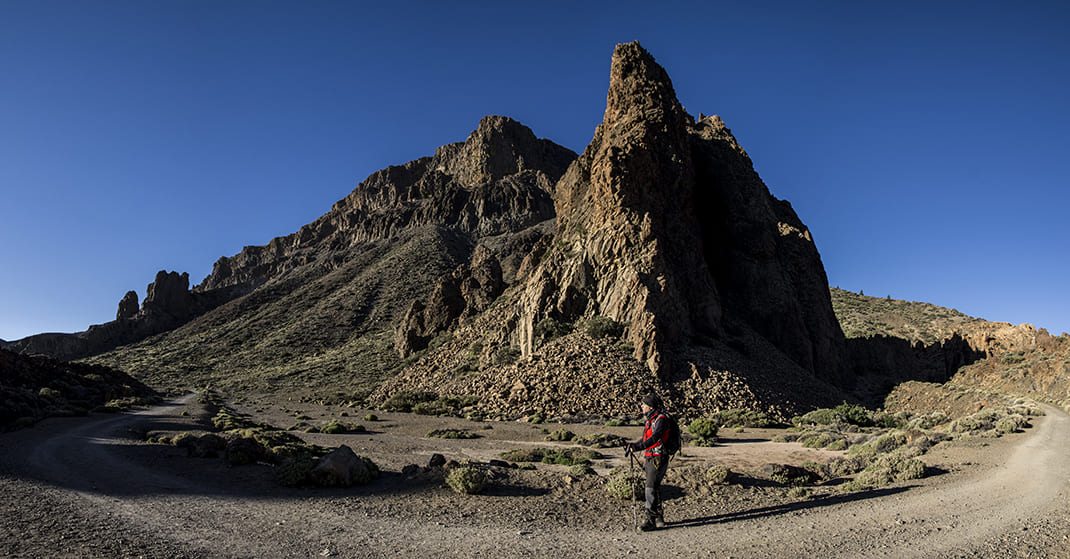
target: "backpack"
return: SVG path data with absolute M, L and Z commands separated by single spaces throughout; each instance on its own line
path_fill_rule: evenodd
M 662 447 L 663 452 L 668 455 L 672 455 L 680 451 L 682 446 L 681 433 L 678 422 L 675 417 L 666 413 L 662 412 L 662 414 L 666 419 L 668 424 L 667 431 L 667 435 Z

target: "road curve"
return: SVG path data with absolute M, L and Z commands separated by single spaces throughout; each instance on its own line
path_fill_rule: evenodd
M 677 519 L 666 531 L 636 534 L 623 524 L 619 530 L 579 528 L 518 530 L 495 526 L 470 526 L 453 518 L 376 517 L 356 498 L 319 497 L 298 490 L 259 495 L 248 491 L 229 493 L 225 487 L 206 487 L 195 477 L 179 475 L 130 459 L 129 430 L 145 419 L 166 419 L 182 401 L 134 414 L 57 421 L 28 433 L 0 436 L 0 487 L 7 499 L 0 506 L 7 519 L 0 522 L 0 552 L 21 557 L 64 555 L 92 557 L 315 557 L 439 556 L 444 557 L 538 557 L 582 553 L 609 557 L 653 553 L 685 557 L 927 557 L 1070 557 L 1067 535 L 1070 485 L 1070 417 L 1052 407 L 995 466 L 966 470 L 935 481 L 880 491 L 872 498 L 830 497 L 792 505 L 700 519 Z M 79 517 L 93 534 L 78 532 L 77 521 L 49 519 L 56 512 Z M 53 549 L 58 537 L 68 546 Z M 96 538 L 112 542 L 97 547 Z M 66 530 L 60 537 L 49 530 Z

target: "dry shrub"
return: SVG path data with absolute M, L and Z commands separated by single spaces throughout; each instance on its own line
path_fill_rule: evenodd
M 643 499 L 645 490 L 643 478 L 636 476 L 634 477 L 630 475 L 629 471 L 622 468 L 616 468 L 610 472 L 610 476 L 605 486 L 607 492 L 610 496 L 620 500 Z
M 729 484 L 733 476 L 733 472 L 728 467 L 720 465 L 715 465 L 706 470 L 705 475 L 706 479 L 712 484 L 719 485 Z
M 456 492 L 460 494 L 473 494 L 481 492 L 485 489 L 487 481 L 484 473 L 476 468 L 466 466 L 454 469 L 450 471 L 446 478 L 446 483 Z

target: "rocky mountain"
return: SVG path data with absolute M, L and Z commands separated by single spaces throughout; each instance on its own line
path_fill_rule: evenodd
M 1029 324 L 1015 325 L 970 317 L 956 310 L 923 303 L 872 297 L 832 288 L 831 293 L 834 309 L 848 337 L 847 342 L 852 366 L 857 379 L 855 395 L 873 406 L 882 405 L 884 396 L 894 391 L 896 399 L 913 398 L 923 402 L 955 400 L 957 394 L 971 389 L 1023 396 L 1067 406 L 1070 399 L 1070 335 L 1054 336 Z M 914 384 L 910 388 L 894 389 L 896 385 L 912 379 L 934 383 L 927 387 Z
M 485 117 L 464 142 L 443 146 L 432 156 L 374 173 L 322 217 L 297 232 L 216 262 L 212 274 L 190 292 L 194 296 L 233 289 L 244 294 L 172 331 L 94 358 L 98 362 L 117 366 L 165 387 L 211 383 L 215 386 L 266 391 L 288 390 L 338 398 L 358 397 L 403 366 L 402 353 L 417 351 L 441 330 L 453 327 L 463 315 L 486 307 L 514 277 L 522 259 L 554 220 L 551 188 L 575 157 L 574 152 L 534 136 L 530 129 L 506 117 Z M 415 301 L 427 301 L 452 311 L 429 317 Z M 412 329 L 410 335 L 395 335 L 404 318 Z M 455 304 L 457 297 L 467 298 L 472 304 Z
M 427 356 L 381 388 L 375 396 L 384 399 L 398 392 L 427 390 L 453 395 L 480 393 L 498 409 L 534 399 L 553 413 L 600 412 L 629 409 L 641 385 L 666 393 L 676 409 L 745 406 L 782 410 L 836 398 L 851 380 L 844 338 L 833 313 L 823 266 L 809 233 L 788 204 L 772 197 L 743 150 L 719 117 L 692 118 L 680 105 L 667 74 L 639 44 L 619 45 L 613 55 L 605 115 L 590 145 L 570 166 L 555 188 L 556 228 L 536 245 L 521 267 L 516 284 L 502 297 L 506 302 L 474 330 L 455 331 L 455 340 Z M 627 356 L 581 339 L 544 345 L 550 331 L 568 335 L 598 321 L 618 325 Z M 540 362 L 583 363 L 577 352 L 600 354 L 588 368 L 563 377 Z M 494 363 L 493 355 L 514 347 L 520 360 L 504 365 Z M 629 386 L 633 392 L 607 398 L 605 384 Z M 733 396 L 724 390 L 725 383 L 748 387 Z M 468 354 L 470 364 L 458 363 L 457 354 Z M 467 366 L 469 375 L 454 374 Z
M 150 336 L 171 330 L 237 296 L 241 293 L 233 288 L 214 289 L 196 293 L 190 292 L 188 273 L 160 271 L 146 289 L 146 298 L 139 307 L 137 293 L 131 290 L 120 300 L 115 321 L 91 326 L 85 331 L 71 334 L 65 333 L 49 333 L 34 335 L 12 342 L 6 343 L 3 347 L 19 353 L 43 355 L 65 361 L 74 360 L 102 353 L 123 345 L 142 340 Z
M 549 141 L 536 138 L 529 128 L 506 117 L 488 115 L 464 142 L 439 147 L 434 156 L 422 158 L 400 166 L 392 166 L 371 175 L 344 199 L 336 203 L 327 214 L 293 234 L 274 239 L 267 246 L 247 247 L 238 255 L 216 261 L 212 273 L 195 289 L 200 292 L 231 286 L 254 287 L 293 268 L 312 262 L 318 257 L 377 240 L 389 239 L 401 232 L 427 226 L 437 226 L 458 230 L 473 239 L 492 239 L 513 234 L 554 217 L 550 192 L 553 184 L 575 157 L 574 153 Z
M 291 398 L 448 407 L 464 401 L 471 412 L 489 415 L 619 415 L 633 413 L 638 393 L 659 390 L 682 415 L 727 408 L 750 408 L 785 417 L 804 409 L 855 398 L 877 403 L 896 383 L 908 380 L 946 381 L 962 366 L 980 363 L 1030 341 L 1026 330 L 952 314 L 928 321 L 902 317 L 918 307 L 831 290 L 811 234 L 789 203 L 772 196 L 743 149 L 719 116 L 690 116 L 679 102 L 666 71 L 637 43 L 618 45 L 612 57 L 604 118 L 582 155 L 535 136 L 530 129 L 503 116 L 485 117 L 465 141 L 440 147 L 434 155 L 375 172 L 323 216 L 294 233 L 218 260 L 209 276 L 190 290 L 187 275 L 160 272 L 141 305 L 132 291 L 121 300 L 115 321 L 69 338 L 27 341 L 20 349 L 70 356 L 101 352 L 89 361 L 119 368 L 157 387 L 172 388 L 209 385 L 226 391 L 275 393 Z

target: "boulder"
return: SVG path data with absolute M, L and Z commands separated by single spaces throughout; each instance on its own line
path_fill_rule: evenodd
M 342 445 L 330 453 L 322 457 L 311 471 L 310 476 L 316 484 L 323 486 L 339 486 L 346 487 L 365 484 L 379 477 L 379 470 L 370 460 L 356 455 L 347 445 Z
M 432 468 L 441 467 L 445 465 L 446 461 L 445 457 L 441 454 L 435 453 L 430 458 L 428 464 L 428 468 Z

